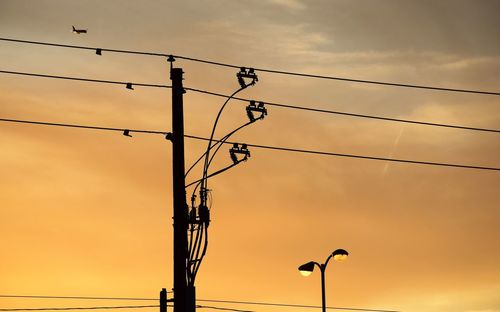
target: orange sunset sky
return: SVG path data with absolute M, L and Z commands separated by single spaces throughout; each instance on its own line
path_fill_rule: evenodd
M 350 251 L 348 261 L 330 264 L 326 273 L 327 303 L 331 306 L 421 312 L 500 312 L 500 172 L 304 154 L 251 148 L 251 159 L 210 180 L 213 197 L 208 251 L 197 277 L 197 298 L 320 305 L 320 277 L 317 271 L 305 279 L 297 272 L 298 265 L 311 260 L 321 262 L 337 247 Z M 500 1 L 316 0 L 202 0 L 198 1 L 134 0 L 0 0 L 0 37 L 96 47 L 169 53 L 240 65 L 351 78 L 500 92 Z M 0 122 L 0 295 L 23 295 L 157 297 L 161 287 L 172 289 L 172 145 L 160 135 L 134 133 L 132 138 L 113 132 Z M 500 137 L 498 133 L 416 125 L 267 106 L 270 115 L 233 136 L 239 142 L 351 154 L 500 168 Z M 239 93 L 243 98 L 353 113 L 500 130 L 500 96 L 401 88 L 298 77 L 258 72 L 258 84 Z M 0 78 L 0 118 L 164 131 L 171 131 L 171 90 L 136 86 L 132 92 L 123 86 L 2 74 Z M 0 41 L 0 70 L 156 84 L 170 84 L 166 58 L 78 50 Z M 185 70 L 184 86 L 227 94 L 237 90 L 236 70 L 177 59 L 174 65 Z M 186 134 L 207 137 L 223 99 L 188 91 L 184 97 Z M 51 300 L 0 298 L 0 308 L 54 307 L 134 304 L 138 302 Z M 244 102 L 231 101 L 222 115 L 215 137 L 220 137 L 247 121 Z M 190 165 L 203 151 L 207 143 L 186 138 L 186 166 Z M 310 309 L 222 304 L 211 305 L 256 311 L 315 311 Z M 213 170 L 232 163 L 224 146 L 212 166 Z M 88 29 L 88 34 L 72 34 L 71 26 Z M 186 181 L 198 179 L 201 170 L 196 170 Z M 133 311 L 158 311 L 150 308 Z

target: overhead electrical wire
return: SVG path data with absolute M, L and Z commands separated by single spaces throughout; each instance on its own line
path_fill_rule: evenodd
M 264 72 L 276 74 L 296 76 L 302 77 L 323 79 L 349 82 L 356 83 L 371 84 L 387 86 L 409 88 L 422 89 L 438 91 L 456 92 L 500 96 L 500 92 L 487 91 L 467 89 L 452 88 L 429 86 L 424 85 L 408 84 L 388 82 L 372 80 L 355 79 L 351 78 L 332 76 L 320 75 L 277 70 L 253 67 L 256 72 Z M 234 68 L 240 68 L 240 66 L 224 63 L 205 60 L 204 59 L 194 58 L 177 55 L 172 55 L 175 57 L 181 59 L 213 65 Z
M 95 50 L 99 49 L 104 52 L 122 53 L 127 54 L 147 55 L 152 56 L 160 56 L 165 57 L 170 55 L 162 53 L 148 52 L 128 50 L 113 49 L 101 48 L 90 47 L 86 46 L 72 45 L 64 44 L 52 43 L 37 41 L 22 40 L 18 39 L 6 38 L 0 38 L 1 41 L 6 41 L 11 42 L 31 44 L 47 46 L 78 49 L 91 50 L 95 51 Z
M 235 162 L 237 163 L 232 163 L 232 164 L 228 166 L 216 171 L 205 176 L 205 178 L 202 178 L 198 180 L 191 182 L 190 183 L 186 185 L 186 188 L 190 187 L 190 186 L 198 183 L 198 184 L 205 179 L 207 179 L 214 176 L 224 172 L 234 167 L 240 163 L 241 162 Z M 223 143 L 224 145 L 224 142 Z
M 248 310 L 244 310 L 231 308 L 221 307 L 212 306 L 196 305 L 196 308 L 204 308 L 220 310 L 226 311 L 243 312 L 254 312 L 256 311 Z
M 160 305 L 149 305 L 147 306 L 122 306 L 100 307 L 65 307 L 43 308 L 1 308 L 0 311 L 5 312 L 10 312 L 31 311 L 56 311 L 79 310 L 91 310 L 108 309 L 141 308 L 158 308 Z M 211 306 L 197 305 L 196 308 L 206 308 L 219 310 L 239 312 L 254 312 L 254 311 L 238 309 L 223 307 Z M 174 306 L 168 305 L 166 305 L 172 307 Z
M 209 161 L 209 165 L 217 151 L 222 145 L 222 143 L 235 133 L 242 129 L 243 128 L 253 123 L 254 122 L 247 122 L 234 130 L 227 134 L 222 138 L 218 141 L 218 145 L 214 155 L 212 155 L 210 160 Z M 186 178 L 191 170 L 204 158 L 205 154 L 204 152 L 196 161 L 195 161 L 185 173 L 185 178 Z M 215 144 L 210 147 L 210 149 L 214 148 L 217 144 Z
M 466 130 L 496 133 L 500 133 L 500 129 L 494 129 L 448 124 L 427 122 L 422 121 L 387 117 L 338 111 L 315 108 L 272 102 L 263 102 L 267 105 L 284 108 L 315 112 L 348 116 L 353 117 L 372 119 L 421 125 L 428 126 L 442 127 Z M 59 79 L 80 81 L 97 83 L 101 83 L 125 85 L 130 84 L 133 86 L 152 87 L 163 88 L 172 88 L 169 85 L 153 84 L 106 80 L 100 80 L 76 77 L 62 76 L 42 74 L 12 71 L 0 70 L 0 73 L 9 74 L 31 76 L 35 77 Z M 219 97 L 229 98 L 231 96 L 227 95 L 190 87 L 184 87 L 185 90 Z M 232 98 L 239 101 L 249 102 L 251 99 L 236 97 Z
M 86 300 L 116 300 L 139 301 L 151 301 L 153 300 L 157 302 L 158 298 L 148 298 L 126 297 L 108 297 L 86 296 L 54 296 L 32 295 L 14 295 L 0 294 L 0 298 L 17 298 L 40 299 L 63 299 Z M 167 293 L 172 293 L 172 291 L 167 291 Z
M 0 308 L 0 311 L 6 312 L 23 311 L 56 311 L 77 310 L 86 310 L 109 309 L 123 309 L 128 308 L 126 309 L 141 308 L 156 308 L 160 305 L 133 305 L 131 306 L 111 306 L 77 307 L 55 307 L 33 308 Z
M 194 239 L 194 246 L 192 246 L 193 234 L 189 235 L 189 246 L 193 248 L 188 252 L 189 256 L 187 269 L 188 273 L 188 285 L 194 285 L 198 270 L 205 255 L 208 245 L 208 233 L 207 229 L 208 225 L 201 221 L 196 230 L 196 235 Z M 208 173 L 208 167 L 210 152 L 213 147 L 212 144 L 217 124 L 223 110 L 226 105 L 234 95 L 243 90 L 247 86 L 242 86 L 232 94 L 232 96 L 228 97 L 220 109 L 215 120 L 205 153 L 203 154 L 204 158 L 204 164 L 202 172 L 202 178 L 196 182 L 201 182 L 200 191 L 200 203 L 198 210 L 203 206 L 206 206 L 208 183 L 209 174 Z M 202 238 L 204 238 L 203 250 L 200 255 L 200 251 L 202 243 Z M 230 168 L 232 167 L 230 166 L 214 174 L 220 173 Z M 200 184 L 198 184 L 193 192 L 192 198 L 194 198 L 194 193 Z M 218 143 L 214 143 L 215 146 Z
M 257 302 L 245 301 L 238 301 L 220 300 L 198 299 L 196 301 L 205 302 L 223 303 L 236 304 L 245 304 L 252 305 L 271 306 L 284 307 L 303 308 L 321 308 L 321 306 L 311 305 L 292 304 L 282 303 Z M 356 308 L 346 307 L 339 307 L 327 306 L 326 309 L 337 310 L 355 311 L 378 312 L 402 312 L 397 310 L 377 309 Z
M 493 92 L 477 90 L 449 88 L 388 82 L 371 80 L 366 80 L 284 71 L 253 67 L 257 71 L 285 75 L 360 83 L 409 88 L 491 95 L 500 95 L 500 92 Z M 318 151 L 281 147 L 252 144 L 246 146 L 275 150 L 336 156 L 417 164 L 488 170 L 500 170 L 497 168 L 421 161 L 396 159 Z M 376 116 L 358 114 L 275 103 L 265 103 L 271 106 L 350 116 L 424 125 L 454 128 L 468 130 L 494 132 L 498 133 L 500 130 L 451 125 Z M 160 53 L 98 48 L 21 40 L 5 38 L 0 38 L 0 40 L 13 42 L 35 44 L 59 47 L 92 50 L 166 57 L 171 56 L 190 61 L 233 68 L 239 68 L 241 66 L 178 55 L 172 55 Z M 71 77 L 7 71 L 0 70 L 0 73 L 15 74 L 21 75 L 101 83 L 126 85 L 130 89 L 135 86 L 171 88 L 171 86 L 156 84 L 150 84 Z M 0 121 L 35 124 L 42 125 L 92 129 L 96 130 L 123 131 L 127 136 L 129 132 L 169 135 L 168 132 L 133 129 L 125 129 L 69 124 L 64 124 L 8 119 L 0 119 Z M 73 307 L 49 308 L 1 309 L 0 311 L 31 311 L 54 310 L 78 310 L 101 309 L 143 308 L 158 307 L 158 305 L 151 305 L 147 306 L 124 306 L 102 307 Z M 319 308 L 317 306 L 272 303 L 233 301 L 215 300 L 205 300 L 201 299 L 199 301 L 280 306 L 310 308 Z M 142 298 L 108 298 L 86 297 L 62 297 L 40 296 L 16 296 L 0 295 L 0 297 L 47 298 L 82 299 L 132 300 L 157 300 Z M 327 307 L 332 309 L 359 311 L 395 312 L 390 310 Z M 186 90 L 230 98 L 229 96 L 192 88 L 185 88 Z M 218 307 L 197 305 L 198 308 L 208 308 L 244 312 L 250 311 Z M 185 134 L 185 137 L 201 140 L 209 141 L 209 147 L 213 140 L 213 132 L 209 139 Z M 218 141 L 222 144 L 235 144 L 232 142 Z M 205 180 L 209 171 L 205 170 Z M 243 101 L 250 101 L 245 99 L 234 98 Z M 210 148 L 206 152 L 207 160 Z
M 432 162 L 412 160 L 399 159 L 378 157 L 361 155 L 349 154 L 338 153 L 322 151 L 302 149 L 291 148 L 272 146 L 247 143 L 247 147 L 252 147 L 264 149 L 277 150 L 282 151 L 302 153 L 322 155 L 327 156 L 333 156 L 342 157 L 363 159 L 385 161 L 415 164 L 424 165 L 441 166 L 461 168 L 468 169 L 489 170 L 500 171 L 500 168 L 479 166 L 447 163 Z M 185 137 L 201 140 L 207 140 L 209 139 L 197 136 L 189 135 L 185 135 Z M 226 144 L 233 144 L 236 142 L 231 142 L 227 141 Z
M 331 114 L 342 115 L 346 116 L 364 118 L 388 121 L 406 123 L 422 125 L 452 128 L 466 130 L 500 133 L 500 129 L 492 129 L 448 124 L 427 122 L 423 121 L 404 119 L 395 118 L 379 116 L 338 111 L 308 107 L 287 104 L 272 102 L 268 102 L 264 101 L 265 104 L 269 106 L 301 110 L 314 112 Z M 230 96 L 218 93 L 189 87 L 185 87 L 186 90 L 209 95 L 226 98 Z M 233 97 L 233 99 L 246 102 L 250 101 L 250 99 L 243 98 L 237 97 Z
M 158 298 L 145 298 L 103 297 L 93 297 L 71 296 L 49 296 L 27 295 L 10 295 L 2 294 L 0 297 L 9 298 L 17 298 L 50 299 L 83 299 L 124 300 L 145 300 L 158 301 Z M 321 306 L 296 304 L 278 303 L 267 302 L 245 301 L 222 300 L 212 299 L 196 299 L 196 301 L 203 302 L 210 302 L 217 303 L 253 305 L 268 306 L 284 307 L 301 308 L 321 308 Z M 379 309 L 357 308 L 347 307 L 343 307 L 327 306 L 326 309 L 337 310 L 357 311 L 374 312 L 402 312 L 397 310 Z M 202 306 L 205 307 L 209 306 Z
M 72 307 L 50 308 L 12 308 L 0 309 L 0 311 L 5 312 L 10 312 L 31 311 L 56 311 L 79 310 L 87 310 L 108 309 L 112 309 L 135 308 L 159 308 L 159 304 L 154 306 L 126 306 L 104 307 Z M 241 312 L 254 312 L 256 311 L 238 309 L 232 308 L 212 306 L 197 305 L 196 308 L 204 308 L 220 310 L 228 311 Z M 171 305 L 166 305 L 169 307 L 174 307 Z
M 216 146 L 218 147 L 215 150 L 208 163 L 209 167 L 212 162 L 215 156 L 219 150 L 232 135 L 240 130 L 245 127 L 252 124 L 256 121 L 264 118 L 264 115 L 261 116 L 252 121 L 250 121 L 240 126 L 224 136 L 220 139 L 216 141 L 216 144 L 211 145 L 210 149 Z M 212 173 L 208 174 L 206 178 L 209 178 L 226 171 L 237 165 L 244 160 L 239 160 L 234 163 L 224 168 Z M 190 187 L 191 185 L 196 184 L 192 192 L 192 197 L 203 180 L 203 178 L 186 184 L 186 188 Z M 206 153 L 204 153 L 195 161 L 185 173 L 185 177 L 187 177 L 189 173 L 203 157 L 205 157 Z
M 403 159 L 387 158 L 361 155 L 338 153 L 314 150 L 301 149 L 273 146 L 268 145 L 250 144 L 246 143 L 248 147 L 252 147 L 265 149 L 301 153 L 329 156 L 353 158 L 371 160 L 395 162 L 412 164 L 425 165 L 450 167 L 481 170 L 496 171 L 500 171 L 500 168 L 492 167 L 446 163 L 421 161 L 415 160 Z M 85 128 L 95 130 L 106 130 L 123 131 L 123 128 L 116 128 L 100 127 L 71 124 L 63 124 L 13 119 L 0 118 L 0 122 L 9 122 L 27 124 L 33 124 L 51 126 L 69 127 L 80 128 Z M 158 134 L 168 134 L 168 132 L 132 129 L 130 132 L 134 132 Z M 185 134 L 185 137 L 198 140 L 209 141 L 209 138 Z M 225 141 L 224 144 L 235 144 L 236 142 Z M 214 140 L 213 141 L 218 142 L 221 140 Z
M 342 81 L 354 83 L 373 84 L 394 87 L 411 88 L 441 91 L 467 93 L 500 96 L 500 92 L 455 88 L 451 88 L 431 86 L 399 83 L 370 80 L 348 78 L 344 77 L 321 75 L 295 72 L 269 69 L 264 68 L 252 67 L 257 71 L 275 74 L 288 75 L 308 78 L 312 78 Z M 103 51 L 119 53 L 146 55 L 163 57 L 167 57 L 171 56 L 189 61 L 224 67 L 235 68 L 240 68 L 241 66 L 225 63 L 190 57 L 179 55 L 163 53 L 137 51 L 101 48 L 53 43 L 37 41 L 32 41 L 8 38 L 0 38 L 1 41 L 41 45 L 68 48 L 91 50 L 95 50 L 99 49 Z
M 216 129 L 222 113 L 233 96 L 247 88 L 256 84 L 258 78 L 253 69 L 241 68 L 236 75 L 237 80 L 240 87 L 233 92 L 223 103 L 218 112 L 214 122 L 206 150 L 202 157 L 204 157 L 204 162 L 201 179 L 185 186 L 186 187 L 196 183 L 191 197 L 192 203 L 191 209 L 189 213 L 189 219 L 190 229 L 187 268 L 187 281 L 189 286 L 194 286 L 197 273 L 206 254 L 208 246 L 208 228 L 210 221 L 210 210 L 208 202 L 208 194 L 210 190 L 208 187 L 208 179 L 226 171 L 246 160 L 250 155 L 248 150 L 241 148 L 237 145 L 230 149 L 230 154 L 233 164 L 209 174 L 209 168 L 212 161 L 224 142 L 234 133 L 257 120 L 267 114 L 264 104 L 260 102 L 257 107 L 254 102 L 247 106 L 247 115 L 250 120 L 250 122 L 237 128 L 225 136 L 221 141 L 213 142 Z M 196 205 L 196 197 L 195 192 L 199 186 L 199 205 Z M 261 112 L 261 117 L 255 118 L 254 112 Z M 238 159 L 236 153 L 246 155 L 242 158 Z M 218 145 L 218 146 L 210 156 L 211 149 Z M 193 237 L 193 230 L 197 231 Z
M 207 179 L 209 162 L 210 156 L 210 152 L 212 148 L 212 141 L 214 137 L 217 125 L 222 112 L 233 96 L 245 89 L 248 86 L 242 86 L 233 92 L 231 96 L 228 97 L 219 110 L 212 128 L 211 134 L 209 139 L 207 148 L 204 154 L 203 154 L 205 159 L 204 160 L 205 162 L 203 168 L 202 186 L 200 186 L 204 189 L 207 189 Z
M 56 123 L 48 122 L 34 121 L 26 120 L 10 119 L 0 118 L 0 121 L 5 122 L 21 123 L 26 124 L 31 124 L 51 126 L 65 127 L 76 128 L 80 128 L 94 130 L 114 131 L 123 132 L 127 131 L 130 133 L 137 133 L 158 134 L 167 135 L 170 133 L 168 132 L 149 130 L 131 129 L 119 128 L 105 127 L 85 125 L 72 124 L 62 123 Z
M 81 81 L 99 83 L 114 84 L 125 85 L 129 88 L 128 86 L 157 87 L 158 88 L 171 88 L 171 86 L 158 84 L 151 84 L 131 82 L 104 80 L 93 79 L 76 77 L 63 76 L 32 73 L 13 71 L 0 70 L 0 73 L 9 74 L 21 75 L 37 77 L 58 79 L 69 80 Z

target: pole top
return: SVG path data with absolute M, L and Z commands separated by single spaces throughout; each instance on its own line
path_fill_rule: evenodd
M 171 72 L 171 80 L 174 80 L 178 79 L 183 80 L 183 72 L 182 68 L 172 68 L 170 74 Z

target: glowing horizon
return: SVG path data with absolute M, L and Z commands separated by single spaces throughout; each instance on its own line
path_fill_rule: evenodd
M 320 275 L 303 278 L 296 269 L 305 260 L 321 261 L 336 248 L 345 248 L 350 254 L 346 263 L 329 265 L 326 275 L 328 306 L 434 312 L 500 312 L 499 228 L 500 175 L 496 172 L 404 164 L 249 148 L 251 158 L 210 180 L 212 203 L 208 250 L 197 277 L 197 298 L 320 305 Z M 273 0 L 248 3 L 225 0 L 211 2 L 117 1 L 4 1 L 0 3 L 0 37 L 108 48 L 177 54 L 244 66 L 420 85 L 500 91 L 500 43 L 497 38 L 499 4 L 486 1 L 444 1 L 437 3 L 410 1 L 325 1 Z M 163 135 L 132 134 L 7 123 L 0 123 L 0 202 L 0 228 L 3 250 L 0 260 L 0 294 L 19 294 L 121 297 L 156 297 L 161 288 L 172 289 L 172 176 L 171 144 Z M 500 167 L 498 134 L 407 124 L 267 106 L 267 115 L 234 135 L 230 141 L 383 157 Z M 494 129 L 500 129 L 500 97 L 495 96 L 388 87 L 256 72 L 259 82 L 238 94 L 242 98 L 354 113 Z M 171 130 L 171 89 L 87 83 L 0 74 L 0 118 L 92 125 L 122 129 Z M 169 85 L 169 65 L 165 58 L 46 47 L 0 41 L 0 69 L 107 80 Z M 184 69 L 184 86 L 231 95 L 239 86 L 236 75 L 239 70 L 177 59 L 173 65 Z M 186 134 L 208 137 L 217 112 L 225 99 L 188 91 L 184 96 Z M 216 139 L 249 121 L 244 102 L 230 101 L 219 122 Z M 1 308 L 57 306 L 113 305 L 117 302 L 48 301 L 0 298 Z M 185 139 L 187 169 L 206 148 L 206 142 Z M 213 171 L 233 163 L 227 146 L 223 146 L 211 167 Z M 188 184 L 200 177 L 199 165 L 187 177 Z M 259 312 L 287 309 L 275 307 L 250 307 Z M 476 257 L 464 256 L 464 248 L 473 247 Z M 72 25 L 89 33 L 74 34 Z M 248 306 L 220 305 L 244 309 Z

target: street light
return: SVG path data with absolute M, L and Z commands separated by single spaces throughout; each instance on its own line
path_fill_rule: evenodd
M 329 255 L 324 264 L 320 264 L 316 262 L 312 261 L 308 262 L 302 265 L 298 268 L 300 272 L 303 276 L 307 276 L 311 275 L 313 271 L 315 266 L 319 267 L 321 274 L 322 296 L 322 312 L 326 312 L 325 284 L 325 271 L 329 261 L 332 257 L 336 261 L 343 261 L 347 258 L 348 254 L 347 250 L 341 249 L 336 249 L 333 253 Z

